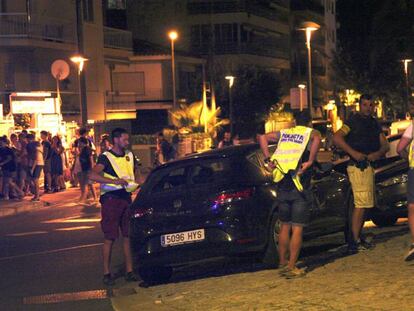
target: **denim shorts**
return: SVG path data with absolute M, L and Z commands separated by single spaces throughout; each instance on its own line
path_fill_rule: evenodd
M 278 190 L 277 195 L 279 216 L 279 220 L 283 223 L 288 223 L 294 225 L 301 226 L 305 226 L 309 223 L 310 213 L 310 206 L 311 202 L 310 197 L 310 191 L 299 192 L 296 188 L 292 190 Z

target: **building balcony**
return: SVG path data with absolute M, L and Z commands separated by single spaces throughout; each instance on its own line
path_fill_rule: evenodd
M 145 91 L 139 92 L 129 92 L 107 91 L 106 94 L 106 110 L 110 112 L 121 111 L 131 111 L 141 109 L 168 109 L 172 107 L 172 98 L 166 98 L 162 89 L 146 89 Z
M 119 49 L 123 50 L 132 51 L 133 47 L 132 32 L 115 28 L 105 27 L 104 28 L 104 47 L 106 48 Z
M 271 46 L 267 44 L 251 43 L 243 43 L 239 45 L 236 43 L 231 42 L 229 43 L 221 43 L 215 45 L 213 50 L 216 55 L 231 54 L 246 54 L 262 56 L 277 58 L 280 58 L 288 60 L 289 58 L 288 48 L 283 45 L 275 45 Z M 209 45 L 207 44 L 205 45 L 197 46 L 193 47 L 193 52 L 205 55 L 209 53 Z
M 76 42 L 76 24 L 46 17 L 33 15 L 29 19 L 27 13 L 0 13 L 0 38 L 6 38 L 15 39 L 17 38 L 32 39 L 55 42 L 62 43 L 70 43 L 72 44 Z
M 288 23 L 289 19 L 288 6 L 281 1 L 275 3 L 279 5 L 278 9 L 272 6 L 268 6 L 252 3 L 251 1 L 243 0 L 238 0 L 216 1 L 206 0 L 208 1 L 196 2 L 189 2 L 187 5 L 187 9 L 190 15 L 211 14 L 240 13 L 242 12 L 272 20 L 284 23 Z M 285 11 L 279 7 L 285 7 L 287 11 Z

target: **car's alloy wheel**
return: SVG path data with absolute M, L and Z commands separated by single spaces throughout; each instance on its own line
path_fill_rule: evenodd
M 280 222 L 278 218 L 278 215 L 275 213 L 272 218 L 268 231 L 268 243 L 262 260 L 265 265 L 271 268 L 277 268 L 278 266 L 279 261 L 278 254 L 278 242 L 280 230 Z

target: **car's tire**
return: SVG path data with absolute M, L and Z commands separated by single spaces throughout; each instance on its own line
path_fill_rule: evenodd
M 369 216 L 374 224 L 379 227 L 385 227 L 394 225 L 397 221 L 398 220 L 398 216 L 390 214 L 391 213 L 371 213 L 373 214 Z
M 150 266 L 146 267 L 140 267 L 138 271 L 141 279 L 145 282 L 151 284 L 163 283 L 168 281 L 171 278 L 173 271 L 172 267 L 166 266 Z
M 280 221 L 278 220 L 278 216 L 275 212 L 272 217 L 268 231 L 268 241 L 266 249 L 263 256 L 262 262 L 269 268 L 277 268 L 279 263 L 278 246 L 278 241 L 280 230 Z

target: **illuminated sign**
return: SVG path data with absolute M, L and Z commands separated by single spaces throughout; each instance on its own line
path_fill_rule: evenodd
M 57 99 L 53 98 L 44 98 L 43 100 L 29 99 L 20 98 L 15 100 L 12 97 L 11 104 L 11 110 L 12 114 L 23 114 L 28 113 L 32 114 L 39 113 L 48 114 L 57 112 L 56 105 L 57 107 Z

